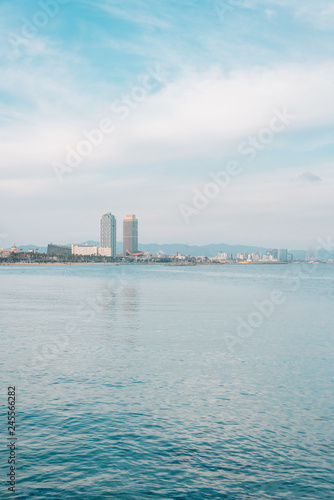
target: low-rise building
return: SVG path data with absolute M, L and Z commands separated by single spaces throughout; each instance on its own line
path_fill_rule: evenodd
M 248 260 L 252 262 L 258 262 L 260 260 L 260 256 L 259 252 L 255 252 L 253 253 L 248 256 Z
M 183 256 L 181 252 L 177 252 L 177 253 L 175 257 L 176 260 L 186 260 L 186 256 L 184 254 Z
M 6 249 L 2 248 L 1 250 L 0 248 L 0 258 L 9 258 L 11 253 L 12 252 L 8 249 Z
M 23 253 L 23 250 L 16 247 L 15 243 L 14 242 L 11 248 L 12 249 L 0 249 L 0 258 L 8 258 L 12 255 L 21 254 Z
M 98 254 L 99 256 L 110 257 L 112 256 L 112 248 L 110 247 L 100 247 L 98 250 Z
M 71 247 L 63 245 L 59 245 L 51 243 L 49 245 L 48 243 L 47 253 L 51 255 L 71 255 L 72 251 L 71 252 Z
M 270 258 L 267 260 L 276 261 L 278 258 L 278 249 L 268 249 L 267 252 L 267 256 L 269 257 L 271 256 L 272 257 L 270 260 Z
M 72 255 L 87 256 L 97 256 L 98 254 L 98 247 L 95 245 L 72 245 Z
M 22 249 L 18 249 L 15 244 L 14 242 L 11 248 L 10 253 L 13 254 L 23 253 L 23 250 Z

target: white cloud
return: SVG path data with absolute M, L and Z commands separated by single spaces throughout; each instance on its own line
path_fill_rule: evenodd
M 299 175 L 294 179 L 293 180 L 301 181 L 302 182 L 310 182 L 312 183 L 321 181 L 321 178 L 318 176 L 309 171 L 304 171 L 303 173 Z
M 267 7 L 283 7 L 291 11 L 297 20 L 305 22 L 320 30 L 333 30 L 334 22 L 334 6 L 332 0 L 318 0 L 315 2 L 312 0 L 303 0 L 303 3 L 299 0 L 245 0 L 243 7 L 253 8 L 260 5 Z M 266 12 L 270 11 L 272 9 L 267 9 Z
M 210 154 L 215 151 L 221 153 L 234 152 L 238 144 L 251 134 L 257 134 L 263 127 L 267 127 L 275 109 L 284 110 L 295 117 L 283 133 L 288 138 L 292 131 L 332 126 L 334 118 L 333 84 L 334 66 L 305 68 L 299 67 L 282 68 L 272 71 L 257 71 L 250 73 L 236 73 L 227 78 L 214 71 L 204 76 L 190 75 L 179 81 L 168 85 L 160 92 L 150 97 L 136 109 L 132 111 L 128 119 L 118 123 L 118 128 L 111 140 L 106 140 L 105 145 L 99 149 L 94 157 L 94 168 L 99 170 L 99 166 L 142 165 Z
M 40 100 L 41 116 L 35 116 L 32 122 L 22 122 L 19 128 L 10 126 L 3 130 L 2 155 L 6 160 L 0 167 L 4 175 L 14 176 L 28 168 L 31 174 L 38 172 L 43 176 L 52 174 L 51 161 L 62 161 L 65 156 L 65 149 L 69 145 L 75 148 L 79 141 L 83 139 L 82 130 L 96 128 L 103 117 L 111 117 L 118 127 L 111 137 L 106 136 L 104 144 L 96 149 L 90 157 L 84 160 L 75 175 L 83 171 L 134 165 L 143 165 L 210 154 L 214 151 L 224 153 L 233 153 L 239 142 L 251 134 L 255 134 L 268 125 L 275 109 L 286 110 L 296 117 L 282 134 L 287 138 L 296 130 L 310 130 L 334 125 L 334 101 L 333 96 L 334 64 L 306 67 L 294 66 L 282 67 L 275 70 L 259 70 L 234 73 L 227 77 L 222 76 L 217 70 L 205 75 L 189 74 L 179 81 L 170 83 L 160 91 L 150 96 L 135 109 L 131 110 L 130 116 L 122 122 L 109 108 L 110 102 L 105 102 L 105 114 L 98 115 L 95 108 L 89 119 L 89 102 L 82 110 L 82 118 L 61 116 L 69 96 L 65 92 L 60 103 L 61 114 L 55 109 L 55 117 L 48 106 L 43 107 L 44 97 Z M 267 148 L 275 147 L 275 141 Z

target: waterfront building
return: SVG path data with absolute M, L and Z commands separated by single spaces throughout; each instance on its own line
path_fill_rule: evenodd
M 0 258 L 9 258 L 11 254 L 11 250 L 2 248 L 1 250 L 0 248 Z
M 279 249 L 278 252 L 278 260 L 281 262 L 287 262 L 288 260 L 288 254 L 287 249 Z
M 98 254 L 98 247 L 94 245 L 72 245 L 72 255 L 87 256 L 97 256 Z
M 279 253 L 278 249 L 270 249 L 267 251 L 267 255 L 271 261 L 278 260 L 278 253 Z
M 54 255 L 71 255 L 71 247 L 64 245 L 59 245 L 51 243 L 49 245 L 48 243 L 47 254 Z
M 115 255 L 112 255 L 112 249 L 109 247 L 100 247 L 98 250 L 98 254 L 99 256 L 110 257 L 115 257 Z
M 260 261 L 260 256 L 259 252 L 255 252 L 253 253 L 248 256 L 248 260 L 254 262 Z
M 116 255 L 116 220 L 115 216 L 110 213 L 106 213 L 101 217 L 100 226 L 100 249 L 109 249 L 104 251 L 108 256 L 115 257 Z
M 176 260 L 186 260 L 187 256 L 183 255 L 182 254 L 181 252 L 177 252 L 176 256 L 175 257 Z
M 126 215 L 123 221 L 123 255 L 133 255 L 138 253 L 138 221 L 134 215 Z
M 23 250 L 16 247 L 15 243 L 14 242 L 11 248 L 12 249 L 3 249 L 5 248 L 0 249 L 0 258 L 8 258 L 12 255 L 15 254 L 19 254 L 23 253 Z
M 13 244 L 10 251 L 12 255 L 13 254 L 16 254 L 23 253 L 23 250 L 22 249 L 18 249 L 15 244 L 14 242 Z

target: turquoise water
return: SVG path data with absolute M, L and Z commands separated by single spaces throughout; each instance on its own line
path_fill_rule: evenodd
M 334 499 L 333 467 L 334 463 L 333 340 L 334 265 L 204 266 L 187 267 L 95 265 L 91 266 L 27 267 L 0 267 L 1 399 L 1 426 L 4 444 L 1 448 L 1 498 L 76 499 L 277 499 Z M 5 482 L 8 469 L 6 443 L 6 397 L 8 384 L 17 386 L 17 495 L 7 494 Z

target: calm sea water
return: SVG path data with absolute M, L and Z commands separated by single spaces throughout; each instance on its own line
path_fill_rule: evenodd
M 94 265 L 90 266 L 28 267 L 0 267 L 1 399 L 1 498 L 74 499 L 256 499 L 333 499 L 334 432 L 333 375 L 334 265 L 204 266 L 187 267 Z M 7 494 L 5 482 L 8 469 L 6 443 L 6 397 L 8 384 L 17 387 L 17 495 Z

